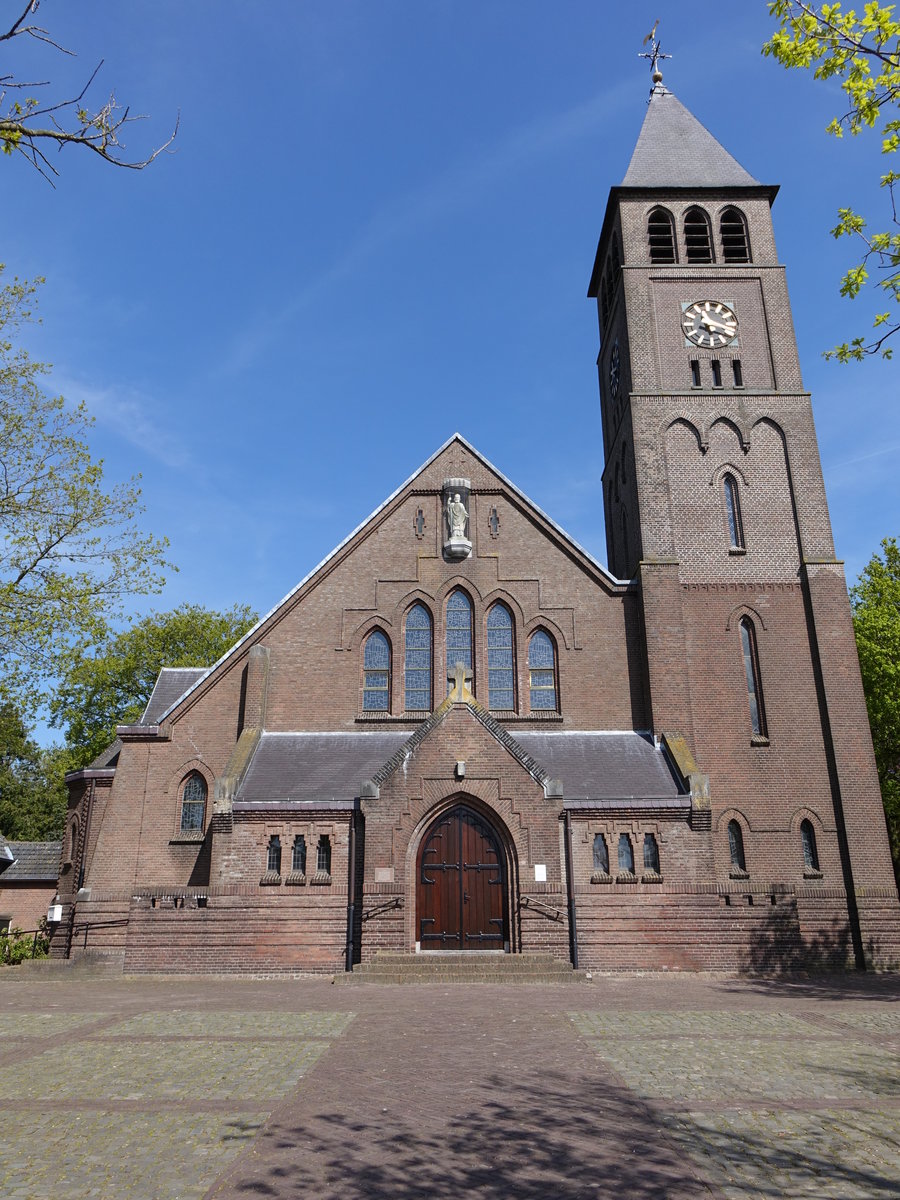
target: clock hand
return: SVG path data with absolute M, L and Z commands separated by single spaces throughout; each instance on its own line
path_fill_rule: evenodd
M 719 329 L 730 334 L 734 332 L 734 327 L 728 324 L 715 320 L 704 314 L 701 318 L 700 324 L 708 329 L 712 330 Z

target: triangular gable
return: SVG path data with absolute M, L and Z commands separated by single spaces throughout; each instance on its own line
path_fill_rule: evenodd
M 371 524 L 377 521 L 402 494 L 453 444 L 457 443 L 470 453 L 506 487 L 514 497 L 546 523 L 550 530 L 568 550 L 599 574 L 614 588 L 629 587 L 630 580 L 619 580 L 500 471 L 465 438 L 457 432 L 449 438 L 363 521 L 305 576 L 215 663 L 205 671 L 191 686 L 157 717 L 157 722 L 162 723 L 222 666 L 255 640 L 261 629 L 328 566 Z

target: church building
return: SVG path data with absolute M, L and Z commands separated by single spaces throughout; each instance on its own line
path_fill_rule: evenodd
M 163 670 L 140 724 L 119 727 L 117 741 L 89 768 L 71 774 L 51 954 L 108 956 L 130 972 L 334 973 L 372 964 L 378 954 L 542 954 L 584 970 L 773 970 L 786 967 L 886 966 L 900 962 L 900 915 L 841 562 L 835 556 L 809 396 L 803 388 L 783 267 L 776 254 L 771 211 L 777 188 L 758 183 L 666 88 L 657 71 L 642 129 L 623 182 L 610 191 L 588 290 L 600 320 L 599 372 L 605 464 L 602 484 L 609 566 L 598 563 L 459 433 L 452 436 L 211 669 Z

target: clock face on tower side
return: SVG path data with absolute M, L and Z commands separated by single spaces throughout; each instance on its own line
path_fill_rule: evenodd
M 714 300 L 701 300 L 688 304 L 682 314 L 682 326 L 685 337 L 694 344 L 705 349 L 713 349 L 723 347 L 735 340 L 738 330 L 738 321 L 736 315 L 728 305 Z
M 618 393 L 620 378 L 620 354 L 617 339 L 611 351 L 609 371 L 609 385 L 611 398 L 615 399 Z

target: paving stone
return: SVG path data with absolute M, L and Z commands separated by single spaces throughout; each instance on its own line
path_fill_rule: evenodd
M 158 1037 L 254 1037 L 296 1039 L 300 1038 L 327 1039 L 338 1036 L 343 1032 L 354 1014 L 347 1012 L 295 1013 L 273 1012 L 239 1012 L 233 1011 L 175 1012 L 169 1011 L 144 1012 L 116 1025 L 101 1036 Z
M 576 1026 L 585 1036 L 621 1039 L 667 1036 L 705 1037 L 742 1036 L 748 1032 L 748 1012 L 656 1012 L 626 1013 L 605 1011 L 573 1013 L 569 1014 Z M 809 1037 L 812 1027 L 809 1021 L 791 1014 L 756 1012 L 751 1014 L 753 1034 L 779 1037 Z M 834 1037 L 841 1036 L 836 1030 Z
M 15 1037 L 39 1038 L 53 1036 L 88 1024 L 92 1024 L 102 1017 L 102 1013 L 39 1012 L 30 1013 L 26 1011 L 16 1012 L 0 1012 L 0 1039 L 4 1040 Z

